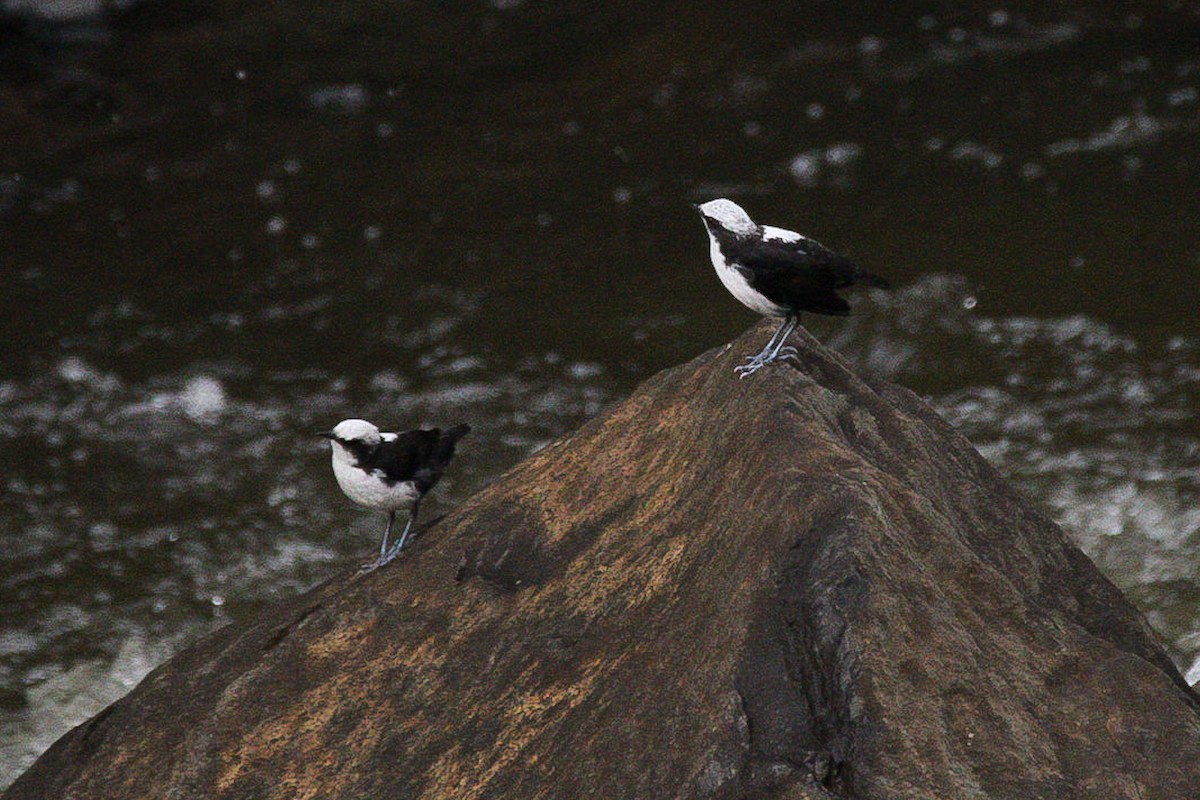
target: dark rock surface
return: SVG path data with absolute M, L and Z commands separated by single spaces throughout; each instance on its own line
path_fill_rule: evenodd
M 776 365 L 745 381 L 731 370 L 769 334 L 764 324 L 733 344 L 663 373 L 573 435 L 531 457 L 431 528 L 397 562 L 373 573 L 340 575 L 249 625 L 232 625 L 153 671 L 130 695 L 63 738 L 11 787 L 6 798 L 823 798 L 1180 798 L 1200 796 L 1200 705 L 1129 603 L 1052 524 L 1012 491 L 971 447 L 910 391 L 858 378 L 842 360 L 802 333 L 796 366 Z

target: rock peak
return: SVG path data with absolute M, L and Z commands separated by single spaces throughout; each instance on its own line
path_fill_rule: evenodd
M 373 574 L 339 576 L 248 624 L 233 624 L 156 669 L 131 694 L 63 738 L 9 790 L 8 798 L 591 798 L 1171 798 L 1200 796 L 1200 706 L 1134 609 L 1060 530 L 1011 490 L 975 450 L 911 391 L 864 378 L 802 330 L 794 339 L 800 356 L 741 382 L 731 369 L 763 339 L 766 322 L 734 342 L 656 376 L 580 430 L 522 462 L 424 533 L 400 559 Z

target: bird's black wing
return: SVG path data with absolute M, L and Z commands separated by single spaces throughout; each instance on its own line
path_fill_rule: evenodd
M 395 440 L 385 440 L 374 446 L 366 456 L 359 458 L 359 466 L 369 470 L 378 470 L 387 482 L 394 483 L 415 479 L 418 473 L 429 460 L 437 444 L 441 432 L 437 428 L 430 430 L 416 430 L 400 433 Z
M 438 428 L 408 431 L 397 435 L 396 439 L 383 441 L 358 456 L 359 466 L 365 469 L 379 471 L 386 482 L 394 484 L 404 481 L 413 481 L 421 495 L 430 490 L 440 479 L 454 454 L 457 441 L 470 431 L 470 426 L 463 424 L 444 431 Z
M 841 316 L 850 314 L 850 307 L 835 290 L 858 284 L 886 287 L 886 281 L 862 269 L 847 258 L 810 239 L 803 238 L 797 241 L 761 240 L 737 253 L 733 261 L 753 288 L 772 302 L 798 312 L 804 311 Z
M 850 309 L 847 303 L 836 294 L 836 289 L 853 283 L 854 265 L 848 260 L 809 240 L 794 242 L 767 240 L 754 243 L 736 255 L 733 261 L 753 288 L 774 303 L 797 312 L 806 311 L 843 316 L 849 314 Z

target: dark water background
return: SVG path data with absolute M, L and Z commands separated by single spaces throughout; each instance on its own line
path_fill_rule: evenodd
M 1190 680 L 1200 679 L 1200 190 L 1200 14 L 1197 4 L 695 3 L 384 2 L 198 3 L 161 0 L 67 23 L 14 15 L 0 21 L 0 778 L 2 786 L 59 735 L 129 689 L 155 664 L 211 629 L 253 613 L 373 554 L 381 517 L 354 507 L 336 490 L 317 431 L 355 415 L 395 428 L 469 421 L 475 429 L 426 513 L 439 514 L 656 372 L 737 336 L 754 317 L 725 294 L 708 264 L 705 232 L 686 203 L 728 195 L 765 223 L 797 228 L 893 279 L 895 293 L 858 297 L 853 320 L 810 320 L 809 327 L 867 371 L 920 391 L 1015 483 L 1052 515 L 1145 612 Z

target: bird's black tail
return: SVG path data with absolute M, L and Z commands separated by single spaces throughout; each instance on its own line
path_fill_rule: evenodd
M 435 448 L 433 461 L 443 466 L 449 463 L 454 454 L 457 441 L 471 431 L 471 426 L 463 423 L 441 432 Z
M 462 423 L 451 428 L 445 431 L 441 434 L 441 440 L 449 439 L 455 442 L 470 432 L 472 427 L 468 424 Z
M 461 424 L 444 431 L 436 428 L 421 432 L 437 438 L 423 463 L 414 476 L 421 494 L 427 493 L 438 481 L 454 456 L 457 441 L 471 431 L 468 424 Z
M 855 283 L 859 285 L 884 289 L 891 289 L 890 283 L 882 277 L 874 274 L 856 266 L 854 275 Z

